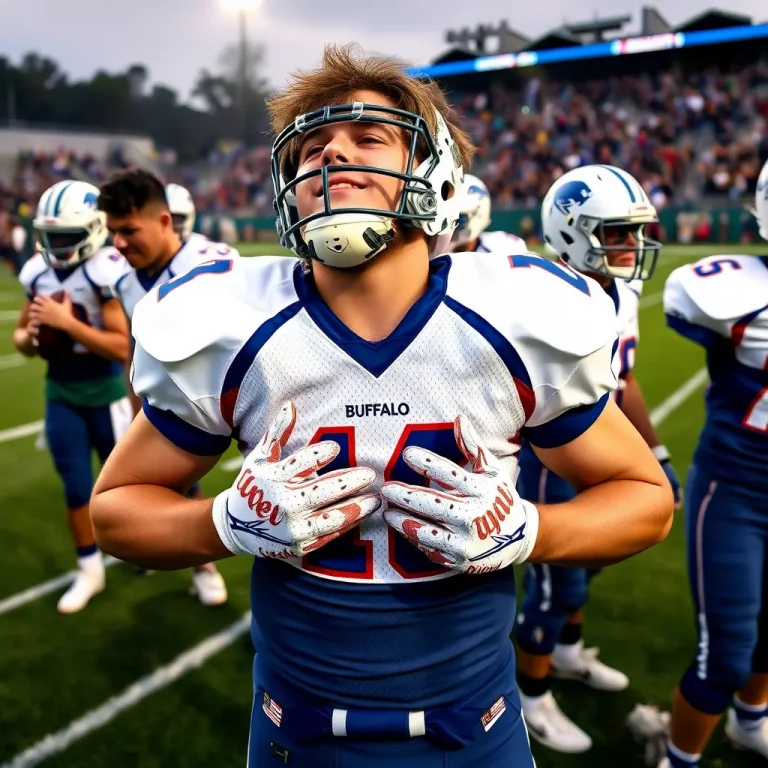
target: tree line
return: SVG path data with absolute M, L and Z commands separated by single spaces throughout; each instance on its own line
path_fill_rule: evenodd
M 264 143 L 268 128 L 264 102 L 269 90 L 259 74 L 263 59 L 263 48 L 249 45 L 243 68 L 238 46 L 232 45 L 223 51 L 216 67 L 200 71 L 192 95 L 201 105 L 201 109 L 181 102 L 177 91 L 162 84 L 149 85 L 150 72 L 143 64 L 132 64 L 124 72 L 110 73 L 100 69 L 90 80 L 73 81 L 54 59 L 34 52 L 27 53 L 17 65 L 5 57 L 0 57 L 0 123 L 4 125 L 53 126 L 132 133 L 151 136 L 159 148 L 173 148 L 182 160 L 194 160 L 207 154 L 221 140 L 245 141 L 248 145 Z

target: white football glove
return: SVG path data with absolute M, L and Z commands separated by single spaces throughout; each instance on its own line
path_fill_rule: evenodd
M 341 447 L 334 441 L 324 441 L 304 447 L 280 461 L 281 453 L 295 425 L 296 411 L 294 403 L 285 403 L 261 441 L 245 460 L 234 485 L 214 498 L 213 520 L 222 542 L 235 554 L 250 554 L 261 557 L 280 559 L 299 557 L 321 547 L 357 525 L 361 520 L 382 507 L 382 500 L 375 494 L 353 496 L 375 480 L 375 471 L 364 467 L 348 468 L 317 476 L 316 471 L 328 465 L 338 454 Z
M 460 415 L 454 422 L 454 433 L 458 446 L 469 462 L 470 468 L 464 468 L 430 451 L 417 447 L 407 447 L 402 457 L 410 467 L 448 491 L 444 493 L 433 489 L 396 482 L 386 482 L 379 492 L 391 505 L 384 513 L 385 520 L 436 563 L 465 573 L 485 573 L 523 562 L 530 556 L 536 540 L 539 518 L 536 506 L 522 499 L 514 489 L 514 482 L 506 476 L 498 461 L 481 442 L 466 417 Z M 392 508 L 392 506 L 407 510 L 410 514 Z

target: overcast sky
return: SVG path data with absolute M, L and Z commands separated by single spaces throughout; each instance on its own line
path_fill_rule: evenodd
M 164 83 L 178 90 L 185 100 L 200 68 L 214 66 L 220 50 L 238 36 L 237 13 L 223 8 L 227 0 L 49 0 L 0 0 L 3 22 L 0 26 L 0 52 L 15 61 L 31 49 L 53 57 L 74 78 L 88 77 L 99 68 L 120 72 L 132 63 L 143 63 L 149 67 L 152 82 Z M 448 47 L 443 38 L 446 29 L 496 22 L 506 18 L 511 27 L 532 38 L 562 24 L 607 15 L 632 14 L 633 21 L 627 33 L 638 29 L 641 3 L 633 0 L 545 0 L 521 3 L 508 0 L 365 0 L 265 0 L 261 10 L 248 12 L 249 37 L 266 45 L 266 76 L 273 87 L 280 88 L 291 71 L 317 65 L 324 43 L 357 41 L 366 49 L 394 54 L 415 64 L 426 64 Z M 711 6 L 707 0 L 667 0 L 656 5 L 671 24 L 681 23 Z M 750 16 L 756 24 L 768 22 L 767 0 L 731 0 L 719 6 Z

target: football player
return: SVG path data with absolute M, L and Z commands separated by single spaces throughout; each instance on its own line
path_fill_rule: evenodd
M 57 603 L 60 613 L 73 613 L 85 607 L 91 598 L 105 588 L 105 572 L 101 553 L 96 545 L 89 515 L 89 501 L 93 483 L 91 462 L 93 450 L 103 462 L 130 423 L 132 415 L 124 382 L 123 365 L 128 358 L 129 340 L 127 324 L 119 303 L 111 296 L 110 285 L 122 268 L 122 257 L 113 249 L 104 247 L 107 237 L 104 214 L 97 209 L 98 189 L 90 184 L 72 180 L 56 183 L 41 196 L 32 226 L 41 250 L 25 263 L 18 277 L 28 295 L 12 337 L 15 347 L 26 356 L 43 355 L 48 361 L 45 385 L 45 436 L 64 489 L 70 529 L 77 553 L 78 571 L 71 585 Z
M 180 205 L 176 191 L 169 195 L 159 179 L 149 172 L 138 168 L 131 168 L 117 173 L 101 187 L 98 206 L 106 215 L 107 228 L 117 249 L 125 257 L 125 269 L 113 285 L 113 292 L 122 305 L 129 320 L 133 317 L 136 304 L 155 286 L 160 285 L 205 262 L 221 258 L 238 258 L 238 251 L 220 243 L 213 243 L 202 237 L 189 237 L 194 214 L 180 223 L 174 218 L 170 209 L 171 201 L 178 210 Z M 198 565 L 194 570 L 192 587 L 202 604 L 210 606 L 222 605 L 227 599 L 227 590 L 223 578 L 214 565 L 210 563 Z M 139 410 L 140 402 L 131 391 L 135 411 Z M 190 490 L 191 495 L 199 495 L 199 487 L 195 484 Z M 184 241 L 180 232 L 188 235 Z
M 666 282 L 663 299 L 669 327 L 705 348 L 711 383 L 706 394 L 706 420 L 686 483 L 686 515 L 688 568 L 698 633 L 698 650 L 675 692 L 671 723 L 671 741 L 663 767 L 688 768 L 699 765 L 700 757 L 724 711 L 728 709 L 725 734 L 730 743 L 768 758 L 768 620 L 766 582 L 766 496 L 768 485 L 768 257 L 729 255 L 713 256 L 675 270 Z M 768 162 L 757 181 L 756 212 L 761 237 L 768 241 Z
M 509 233 L 501 231 L 486 232 L 491 223 L 491 199 L 486 185 L 476 176 L 465 174 L 464 181 L 460 193 L 462 202 L 460 208 L 459 221 L 452 238 L 451 245 L 454 252 L 472 251 L 489 253 L 498 252 L 506 255 L 523 252 L 528 250 L 525 240 Z
M 302 73 L 269 104 L 275 137 L 271 159 L 280 239 L 299 256 L 215 261 L 156 288 L 137 308 L 133 326 L 136 343 L 133 382 L 145 405 L 100 480 L 94 503 L 95 525 L 104 548 L 145 566 L 174 569 L 235 554 L 252 555 L 253 638 L 257 649 L 248 765 L 274 762 L 321 766 L 533 766 L 519 705 L 511 641 L 515 593 L 513 564 L 528 560 L 595 565 L 622 559 L 663 539 L 671 523 L 672 495 L 657 461 L 609 397 L 615 384 L 613 304 L 594 282 L 529 254 L 501 257 L 471 253 L 443 256 L 458 218 L 458 192 L 472 149 L 467 136 L 454 125 L 439 86 L 407 77 L 400 62 L 339 46 L 326 48 L 322 68 Z M 568 504 L 536 507 L 515 492 L 517 439 L 521 432 L 535 444 L 549 466 L 590 490 Z M 235 436 L 246 459 L 232 487 L 211 500 L 188 500 L 178 491 L 212 467 Z
M 639 336 L 638 307 L 642 281 L 651 278 L 661 245 L 647 237 L 643 228 L 657 220 L 656 212 L 636 178 L 613 166 L 592 165 L 574 169 L 557 179 L 542 202 L 542 228 L 546 244 L 567 266 L 594 279 L 611 300 L 614 309 L 613 326 L 618 331 L 620 369 L 615 401 L 643 438 L 669 478 L 678 504 L 680 485 L 666 450 L 652 426 L 641 388 L 632 370 Z M 587 600 L 588 584 L 595 571 L 577 568 L 563 568 L 553 564 L 538 563 L 527 566 L 525 578 L 526 593 L 516 628 L 519 680 L 525 717 L 532 737 L 556 751 L 573 753 L 586 751 L 593 745 L 590 737 L 561 711 L 550 691 L 550 676 L 577 680 L 597 690 L 619 691 L 629 684 L 628 677 L 598 660 L 596 650 L 584 648 L 582 637 L 582 610 Z M 534 447 L 526 442 L 521 451 L 518 490 L 523 497 L 541 504 L 564 502 L 577 496 L 574 486 L 542 463 Z

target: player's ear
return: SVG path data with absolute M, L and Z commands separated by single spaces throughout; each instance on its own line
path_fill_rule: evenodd
M 167 210 L 161 210 L 160 215 L 160 223 L 163 229 L 172 228 L 173 224 L 171 213 Z

